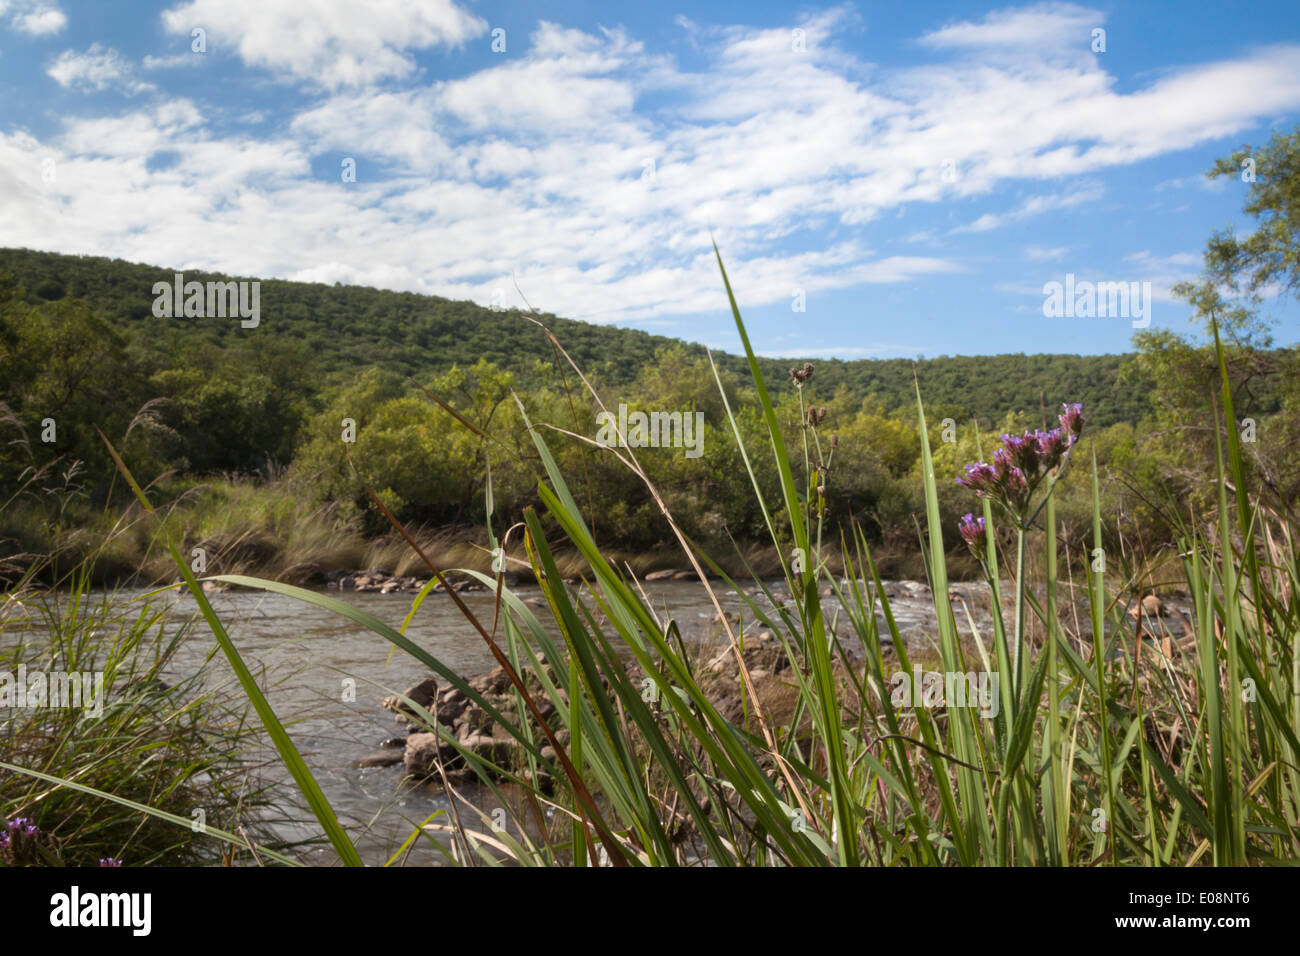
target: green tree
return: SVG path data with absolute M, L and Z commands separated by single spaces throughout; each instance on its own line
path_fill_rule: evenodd
M 1205 334 L 1198 337 L 1166 328 L 1142 330 L 1133 335 L 1138 352 L 1130 368 L 1152 383 L 1153 418 L 1145 427 L 1144 455 L 1147 468 L 1157 461 L 1167 481 L 1166 494 L 1194 508 L 1207 505 L 1214 490 L 1204 478 L 1214 470 L 1214 438 L 1218 414 L 1210 397 L 1217 393 L 1219 374 L 1212 333 L 1216 327 L 1223 342 L 1236 411 L 1244 433 L 1249 434 L 1247 463 L 1278 495 L 1284 505 L 1300 490 L 1300 470 L 1293 465 L 1293 447 L 1300 421 L 1300 386 L 1295 379 L 1295 350 L 1271 351 L 1270 323 L 1260 310 L 1268 287 L 1276 287 L 1282 295 L 1300 294 L 1300 130 L 1291 134 L 1277 134 L 1257 153 L 1248 146 L 1216 161 L 1209 178 L 1240 174 L 1248 189 L 1244 209 L 1259 225 L 1250 235 L 1240 238 L 1231 227 L 1215 231 L 1207 242 L 1201 278 L 1174 286 L 1173 292 L 1188 303 Z
M 1254 150 L 1248 145 L 1217 161 L 1207 175 L 1211 178 L 1224 176 L 1241 177 L 1249 189 L 1244 211 L 1258 222 L 1257 226 L 1247 237 L 1239 238 L 1231 227 L 1214 232 L 1208 243 L 1205 257 L 1206 279 L 1236 292 L 1242 292 L 1256 301 L 1266 286 L 1276 282 L 1284 293 L 1300 293 L 1300 128 L 1291 134 L 1276 132 L 1264 147 Z

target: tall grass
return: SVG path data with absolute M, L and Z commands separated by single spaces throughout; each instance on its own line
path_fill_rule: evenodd
M 465 799 L 452 823 L 425 823 L 411 837 L 449 840 L 456 861 L 548 865 L 1225 865 L 1296 860 L 1300 809 L 1300 677 L 1295 530 L 1278 512 L 1251 498 L 1225 370 L 1219 404 L 1227 439 L 1218 454 L 1219 507 L 1213 515 L 1188 514 L 1180 554 L 1193 625 L 1190 640 L 1174 640 L 1157 617 L 1126 614 L 1143 589 L 1112 585 L 1105 571 L 1098 471 L 1052 474 L 1035 512 L 999 533 L 990 501 L 982 503 L 988 539 L 981 556 L 993 614 L 985 633 L 950 601 L 939 492 L 958 493 L 934 467 L 920 386 L 916 398 L 926 504 L 922 535 L 937 624 L 937 655 L 946 673 L 989 671 L 999 675 L 997 715 L 962 706 L 933 708 L 896 705 L 890 689 L 917 674 L 862 532 L 823 543 L 824 483 L 835 480 L 834 451 L 810 417 L 801 450 L 789 448 L 719 257 L 719 267 L 757 391 L 768 447 L 745 447 L 732 408 L 726 412 L 760 505 L 790 601 L 780 601 L 758 577 L 742 586 L 683 534 L 631 448 L 607 449 L 644 481 L 683 554 L 716 606 L 726 634 L 724 669 L 742 688 L 740 718 L 725 717 L 711 677 L 671 620 L 658 615 L 633 575 L 603 552 L 551 452 L 546 437 L 593 442 L 587 436 L 527 423 L 543 467 L 540 513 L 529 508 L 515 526 L 546 601 L 541 614 L 505 585 L 503 572 L 460 571 L 495 589 L 498 605 L 490 621 L 480 620 L 449 590 L 508 675 L 522 719 L 503 715 L 456 674 L 395 628 L 334 598 L 269 580 L 222 574 L 214 580 L 280 592 L 335 610 L 416 659 L 490 713 L 517 746 L 490 759 L 465 749 L 426 709 L 408 701 L 419 720 L 478 771 L 483 795 Z M 249 682 L 249 694 L 343 861 L 357 857 L 269 706 Z M 1094 538 L 1073 555 L 1057 541 L 1056 481 L 1091 482 Z M 773 677 L 751 673 L 757 631 L 770 631 L 789 661 L 789 708 L 772 707 Z M 174 549 L 174 557 L 219 643 L 234 663 L 238 654 Z M 765 501 L 752 462 L 771 454 L 781 477 L 779 498 Z M 739 624 L 726 617 L 709 571 L 744 599 Z M 827 621 L 845 617 L 864 655 L 857 661 Z M 1031 550 L 1041 547 L 1045 581 L 1031 587 L 1026 570 Z M 446 573 L 393 521 L 438 582 Z M 1081 591 L 1061 575 L 1081 563 L 1090 569 Z M 505 827 L 486 811 L 493 801 L 509 812 Z M 559 547 L 578 558 L 562 571 L 555 556 Z M 826 562 L 832 545 L 843 562 L 838 574 Z M 1010 583 L 1010 608 L 1003 609 L 1002 581 Z M 501 544 L 489 521 L 489 544 Z
M 7 675 L 61 672 L 100 673 L 104 694 L 93 709 L 83 697 L 76 706 L 6 706 L 0 714 L 0 821 L 27 820 L 40 831 L 37 843 L 49 861 L 78 867 L 113 858 L 131 866 L 154 864 L 210 864 L 253 859 L 246 851 L 262 841 L 277 812 L 247 746 L 259 729 L 248 721 L 245 707 L 223 705 L 203 669 L 186 673 L 173 665 L 176 652 L 193 633 L 193 621 L 178 621 L 160 601 L 129 601 L 117 593 L 91 591 L 85 568 L 52 592 L 22 584 L 5 595 L 0 610 L 0 670 Z M 291 860 L 271 845 L 258 848 L 267 859 Z

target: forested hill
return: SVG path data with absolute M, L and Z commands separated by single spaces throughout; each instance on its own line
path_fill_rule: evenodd
M 242 329 L 237 319 L 175 321 L 152 316 L 154 282 L 171 280 L 174 269 L 105 258 L 0 248 L 0 274 L 8 274 L 31 302 L 80 298 L 138 348 L 175 350 L 192 347 L 246 345 L 251 335 L 304 345 L 325 370 L 345 373 L 374 364 L 416 378 L 483 358 L 524 373 L 538 360 L 551 361 L 552 351 L 540 329 L 517 312 L 494 311 L 471 302 L 363 287 L 262 279 L 260 289 L 261 323 L 255 332 Z M 946 414 L 996 419 L 1011 411 L 1031 411 L 1064 398 L 1085 403 L 1095 425 L 1138 421 L 1149 409 L 1147 386 L 1139 381 L 1119 381 L 1126 356 L 1020 355 L 843 361 L 817 360 L 819 384 L 832 389 L 844 385 L 854 397 L 874 394 L 886 409 L 904 408 L 914 402 L 913 375 L 918 375 L 927 404 Z M 681 341 L 633 330 L 542 315 L 566 349 L 584 369 L 595 371 L 612 383 L 630 382 L 661 348 Z M 794 359 L 763 360 L 768 381 L 782 381 Z M 235 277 L 187 269 L 185 281 L 227 281 Z M 719 354 L 718 363 L 747 377 L 742 357 Z

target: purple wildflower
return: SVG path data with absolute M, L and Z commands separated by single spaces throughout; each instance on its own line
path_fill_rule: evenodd
M 1072 404 L 1063 404 L 1063 412 L 1059 417 L 1062 428 L 1071 435 L 1076 437 L 1081 434 L 1084 422 L 1081 403 Z
M 1013 467 L 1008 471 L 1005 481 L 1005 486 L 1008 498 L 1010 502 L 1016 510 L 1022 510 L 1028 502 L 1030 488 L 1024 472 L 1019 467 Z
M 993 465 L 996 477 L 999 484 L 1005 483 L 1007 474 L 1010 469 L 1014 467 L 1014 462 L 1005 448 L 1001 447 L 994 451 L 994 463 Z
M 102 858 L 98 861 L 101 868 L 110 867 L 122 867 L 123 861 L 112 858 Z
M 1046 471 L 1058 467 L 1064 456 L 1077 440 L 1077 436 L 1069 435 L 1061 427 L 1047 432 L 1036 432 L 1037 452 L 1041 460 L 1042 466 Z
M 1028 511 L 1031 499 L 1046 474 L 1060 468 L 1077 440 L 1083 425 L 1082 405 L 1076 403 L 1063 405 L 1063 413 L 1060 417 L 1061 426 L 1048 431 L 1038 430 L 1026 431 L 1021 435 L 1007 434 L 1001 435 L 1001 446 L 995 449 L 991 464 L 979 462 L 966 466 L 964 475 L 956 482 L 973 491 L 980 497 L 998 501 L 1023 521 Z
M 12 837 L 20 834 L 27 837 L 34 837 L 40 834 L 39 829 L 30 818 L 21 817 L 12 819 L 0 832 L 0 838 L 4 839 L 0 845 L 6 846 L 10 844 Z
M 981 497 L 987 497 L 991 496 L 999 481 L 998 475 L 993 467 L 982 461 L 966 466 L 965 475 L 957 479 L 957 483 L 961 484 L 971 490 Z
M 1007 434 L 1001 436 L 1006 457 L 1010 463 L 1018 468 L 1027 476 L 1032 476 L 1036 474 L 1039 466 L 1038 452 L 1035 437 L 1032 433 L 1027 432 L 1022 436 Z
M 969 513 L 962 517 L 959 523 L 959 531 L 963 539 L 971 549 L 979 553 L 986 545 L 986 533 L 985 520 L 983 516 L 976 518 L 973 514 Z
M 0 825 L 0 861 L 9 864 L 20 864 L 33 861 L 34 845 L 42 840 L 42 833 L 30 818 L 19 817 Z

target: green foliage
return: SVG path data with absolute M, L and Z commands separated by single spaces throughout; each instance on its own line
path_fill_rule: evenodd
M 6 440 L 0 447 L 0 487 L 11 492 L 24 468 L 82 461 L 91 494 L 102 501 L 114 474 L 95 427 L 116 438 L 126 451 L 155 473 L 169 467 L 195 474 L 253 471 L 290 461 L 304 420 L 319 388 L 318 369 L 303 347 L 293 342 L 235 343 L 223 350 L 185 349 L 174 355 L 144 345 L 76 299 L 29 303 L 17 295 L 0 301 L 0 348 L 4 354 L 4 377 L 0 381 L 0 409 Z M 53 441 L 47 441 L 47 421 L 53 420 Z
M 1216 231 L 1206 246 L 1206 277 L 1236 292 L 1241 291 L 1254 299 L 1266 285 L 1277 283 L 1285 292 L 1300 293 L 1300 128 L 1291 133 L 1275 132 L 1266 145 L 1257 151 L 1248 146 L 1218 160 L 1207 175 L 1211 178 L 1225 176 L 1246 181 L 1250 192 L 1243 211 L 1259 222 L 1255 230 L 1244 238 L 1239 238 L 1232 229 Z

